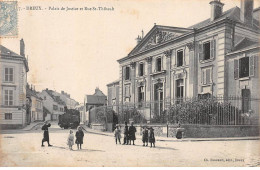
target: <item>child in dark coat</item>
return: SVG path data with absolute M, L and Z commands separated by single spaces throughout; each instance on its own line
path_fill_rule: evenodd
M 152 147 L 152 143 L 153 144 L 155 148 L 155 141 L 154 130 L 151 126 L 149 134 L 149 138 L 148 139 L 151 145 L 150 147 Z
M 147 147 L 148 145 L 148 131 L 147 127 L 144 127 L 142 134 L 143 147 L 144 145 L 145 147 L 145 142 Z
M 75 142 L 77 145 L 78 150 L 81 149 L 82 149 L 81 146 L 83 143 L 84 132 L 83 132 L 81 127 L 79 126 L 77 129 L 77 131 L 75 135 L 76 137 L 76 141 Z

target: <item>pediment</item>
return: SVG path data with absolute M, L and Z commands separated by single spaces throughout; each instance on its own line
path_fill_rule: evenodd
M 129 55 L 131 55 L 148 50 L 152 48 L 160 45 L 170 41 L 183 34 L 191 31 L 190 29 L 171 27 L 158 26 L 154 26 L 151 30 L 142 40 L 132 51 Z

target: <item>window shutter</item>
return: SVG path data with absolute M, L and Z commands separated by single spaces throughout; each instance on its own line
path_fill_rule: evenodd
M 206 69 L 206 84 L 210 84 L 210 69 Z
M 129 70 L 129 80 L 131 80 L 131 69 L 132 71 L 131 67 L 131 65 L 128 70 Z
M 234 60 L 234 78 L 237 79 L 239 78 L 239 60 Z
M 204 60 L 203 49 L 202 48 L 202 44 L 200 42 L 199 47 L 199 58 L 200 62 L 202 60 Z
M 249 61 L 249 76 L 254 76 L 255 68 L 255 56 L 250 56 Z
M 211 39 L 210 46 L 211 46 L 210 49 L 211 50 L 210 53 L 210 58 L 214 58 L 215 57 L 216 49 L 215 51 L 216 45 L 216 41 L 214 38 L 212 41 Z
M 205 85 L 206 83 L 206 73 L 204 68 L 202 71 L 202 84 Z

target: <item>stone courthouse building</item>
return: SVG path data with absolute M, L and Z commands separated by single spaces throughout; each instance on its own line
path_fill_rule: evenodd
M 241 0 L 241 6 L 233 8 L 223 12 L 223 8 L 224 4 L 217 0 L 210 1 L 211 12 L 208 19 L 187 28 L 168 26 L 156 25 L 143 37 L 137 37 L 138 43 L 134 49 L 125 57 L 119 59 L 120 69 L 118 85 L 117 82 L 108 84 L 108 94 L 112 94 L 113 87 L 119 87 L 118 101 L 119 105 L 134 104 L 143 108 L 143 112 L 146 117 L 162 110 L 169 105 L 179 101 L 177 99 L 203 96 L 207 97 L 211 96 L 220 97 L 238 96 L 254 98 L 258 98 L 259 76 L 258 62 L 259 50 L 259 38 L 260 34 L 259 21 L 260 8 L 253 9 L 253 0 Z M 252 108 L 258 113 L 258 105 L 252 106 L 245 102 L 241 104 L 247 112 Z M 113 97 L 108 95 L 108 102 L 112 103 Z

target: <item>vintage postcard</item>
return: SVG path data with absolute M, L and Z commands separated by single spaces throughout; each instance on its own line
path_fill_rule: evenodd
M 0 0 L 0 119 L 0 167 L 7 167 L 260 167 L 259 107 L 259 72 L 260 2 L 255 0 L 87 0 Z

